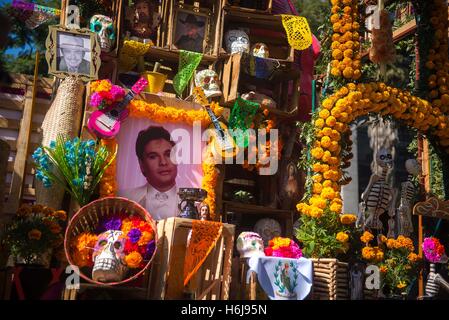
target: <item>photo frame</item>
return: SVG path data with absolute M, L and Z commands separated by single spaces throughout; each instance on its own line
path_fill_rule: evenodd
M 139 203 L 150 212 L 155 220 L 168 218 L 176 207 L 172 205 L 163 211 L 153 207 L 158 192 L 166 193 L 171 201 L 177 197 L 171 188 L 164 191 L 152 182 L 154 178 L 143 172 L 151 168 L 144 168 L 137 154 L 137 142 L 140 132 L 151 127 L 163 127 L 161 131 L 168 130 L 176 145 L 186 141 L 176 135 L 172 136 L 173 130 L 192 129 L 195 122 L 199 122 L 201 126 L 201 135 L 210 122 L 207 112 L 190 104 L 186 106 L 169 106 L 165 101 L 158 99 L 150 99 L 150 101 L 138 100 L 130 103 L 130 116 L 123 124 L 119 133 L 114 139 L 101 140 L 111 153 L 117 151 L 116 159 L 100 181 L 100 193 L 101 197 L 112 196 L 119 196 L 128 198 Z M 215 209 L 215 186 L 218 175 L 214 161 L 202 161 L 201 155 L 197 158 L 198 153 L 191 149 L 188 157 L 192 160 L 192 164 L 180 161 L 177 165 L 177 174 L 175 180 L 176 193 L 182 188 L 202 188 L 208 193 L 204 201 L 209 207 L 211 220 L 215 220 L 217 216 Z M 194 148 L 193 142 L 199 138 L 190 132 L 190 148 Z M 207 158 L 208 149 L 205 141 L 201 147 L 201 153 L 205 152 Z M 176 149 L 176 154 L 184 157 L 184 151 L 180 152 Z M 162 141 L 165 148 L 170 148 L 166 141 Z M 152 132 L 151 136 L 160 134 Z M 179 197 L 176 206 L 180 203 Z M 147 201 L 153 197 L 153 201 Z M 142 199 L 142 194 L 146 195 Z
M 203 9 L 195 9 L 185 5 L 184 7 L 176 9 L 173 22 L 172 20 L 172 36 L 170 50 L 184 50 L 203 53 L 204 55 L 209 51 L 208 45 L 210 38 L 211 11 Z
M 97 35 L 93 32 L 87 29 L 70 29 L 57 25 L 49 26 L 49 33 L 46 40 L 46 58 L 49 69 L 49 73 L 59 78 L 63 78 L 67 76 L 76 76 L 86 82 L 98 79 L 98 74 L 101 64 L 101 57 L 100 59 L 101 50 Z

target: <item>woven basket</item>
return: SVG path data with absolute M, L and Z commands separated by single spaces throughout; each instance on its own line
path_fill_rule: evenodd
M 312 294 L 311 296 L 313 300 L 349 300 L 349 288 L 348 263 L 340 262 L 336 259 L 328 259 L 322 258 L 320 259 L 311 259 L 313 263 L 313 283 Z
M 95 284 L 108 286 L 122 284 L 129 282 L 136 279 L 144 273 L 149 267 L 156 254 L 157 248 L 157 231 L 156 224 L 149 213 L 141 206 L 135 202 L 125 198 L 113 197 L 107 197 L 92 202 L 80 209 L 73 217 L 70 221 L 67 228 L 64 241 L 64 247 L 68 263 L 71 265 L 76 265 L 73 261 L 70 244 L 76 236 L 83 232 L 94 232 L 101 221 L 124 212 L 129 215 L 134 214 L 138 215 L 147 222 L 150 223 L 154 231 L 154 239 L 156 247 L 154 252 L 151 258 L 141 270 L 129 277 L 119 282 L 106 283 L 95 281 L 89 276 L 85 275 L 80 268 L 79 275 L 84 279 Z

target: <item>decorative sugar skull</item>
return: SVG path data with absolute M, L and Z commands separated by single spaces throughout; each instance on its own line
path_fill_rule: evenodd
M 249 53 L 250 45 L 249 37 L 244 31 L 240 30 L 230 30 L 226 33 L 225 37 L 225 41 L 226 49 L 227 52 L 232 54 L 233 53 L 244 52 Z
M 112 50 L 113 44 L 116 38 L 115 30 L 114 29 L 113 22 L 111 18 L 103 15 L 94 15 L 90 20 L 90 30 L 98 34 L 99 35 L 100 43 L 101 50 L 105 52 L 109 52 Z
M 380 167 L 385 168 L 391 168 L 393 165 L 393 158 L 392 153 L 384 148 L 383 148 L 379 150 L 377 154 L 377 163 Z
M 207 98 L 216 97 L 223 95 L 220 89 L 219 80 L 217 73 L 215 71 L 208 69 L 206 69 L 201 71 L 196 74 L 195 79 L 196 86 L 198 86 L 202 87 Z
M 255 255 L 264 255 L 264 244 L 262 239 L 259 234 L 252 232 L 243 232 L 238 236 L 236 245 L 241 257 L 244 258 L 249 258 Z
M 92 278 L 94 281 L 105 282 L 117 282 L 123 279 L 127 270 L 127 267 L 124 262 L 124 258 L 125 256 L 124 251 L 126 239 L 121 231 L 117 230 L 108 230 L 98 236 L 98 239 L 94 249 L 93 259 L 94 263 L 92 274 Z
M 267 45 L 263 43 L 257 43 L 252 47 L 251 51 L 252 55 L 257 57 L 264 58 L 269 58 L 269 50 Z
M 415 159 L 408 159 L 405 164 L 406 169 L 408 173 L 414 176 L 418 176 L 420 172 L 420 166 L 417 160 Z
M 280 223 L 276 220 L 269 218 L 264 218 L 259 220 L 258 220 L 254 227 L 254 232 L 259 233 L 262 238 L 264 242 L 266 246 L 270 240 L 276 237 L 277 237 L 281 236 L 282 230 Z

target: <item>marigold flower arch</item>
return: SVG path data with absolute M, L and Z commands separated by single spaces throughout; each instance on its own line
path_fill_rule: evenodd
M 297 205 L 298 211 L 314 218 L 320 218 L 327 207 L 335 214 L 342 214 L 341 186 L 343 185 L 341 164 L 350 161 L 350 153 L 343 149 L 342 140 L 342 135 L 349 132 L 349 123 L 361 116 L 374 113 L 384 116 L 389 115 L 426 135 L 435 137 L 439 146 L 449 153 L 449 119 L 437 106 L 433 106 L 427 101 L 412 95 L 408 92 L 379 83 L 359 84 L 349 83 L 324 100 L 314 122 L 315 134 L 315 140 L 311 153 L 313 160 L 312 169 L 313 173 L 312 177 L 313 182 L 312 195 L 307 202 L 302 202 Z

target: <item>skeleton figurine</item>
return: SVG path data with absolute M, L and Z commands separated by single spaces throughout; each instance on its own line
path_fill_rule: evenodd
M 222 93 L 220 89 L 220 84 L 219 79 L 217 74 L 214 70 L 206 69 L 197 73 L 195 77 L 195 82 L 196 86 L 202 87 L 207 98 L 218 97 L 222 95 Z
M 226 51 L 231 54 L 235 53 L 244 52 L 249 53 L 250 49 L 250 44 L 249 37 L 244 31 L 240 30 L 229 30 L 225 35 L 225 37 Z
M 124 258 L 125 256 L 124 251 L 126 239 L 121 231 L 115 230 L 109 230 L 99 235 L 98 240 L 95 246 L 93 257 L 94 265 L 92 273 L 92 278 L 94 281 L 105 282 L 117 282 L 123 279 L 128 269 L 124 262 Z
M 431 263 L 430 266 L 430 271 L 428 275 L 427 281 L 425 289 L 425 297 L 431 298 L 435 298 L 438 295 L 440 287 L 444 287 L 442 288 L 449 292 L 449 283 L 443 279 L 443 278 L 440 274 L 436 272 L 435 264 Z
M 376 174 L 371 175 L 369 183 L 362 195 L 362 201 L 359 207 L 359 212 L 357 222 L 357 227 L 367 228 L 378 231 L 380 233 L 383 229 L 383 225 L 379 217 L 387 211 L 390 218 L 388 225 L 388 237 L 394 237 L 394 217 L 395 213 L 394 202 L 396 193 L 390 185 L 386 182 L 388 171 L 393 166 L 393 158 L 391 153 L 383 148 L 378 151 L 376 160 L 377 164 L 383 169 L 380 176 Z
M 420 170 L 418 162 L 414 159 L 408 159 L 405 164 L 406 169 L 409 174 L 407 180 L 401 184 L 401 192 L 400 205 L 398 209 L 399 219 L 399 235 L 409 236 L 413 232 L 412 217 L 412 209 L 416 192 L 416 188 L 412 180 L 414 176 L 415 177 L 420 174 Z
M 99 37 L 101 50 L 105 52 L 109 52 L 112 50 L 114 42 L 116 38 L 116 35 L 113 24 L 113 20 L 109 17 L 102 15 L 94 15 L 90 20 L 90 30 L 95 33 L 97 33 Z

